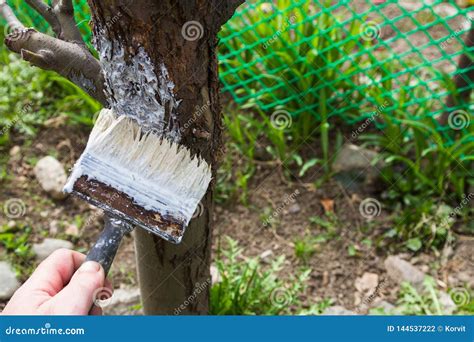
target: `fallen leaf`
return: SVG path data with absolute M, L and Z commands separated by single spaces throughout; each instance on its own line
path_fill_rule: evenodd
M 324 209 L 325 213 L 332 212 L 334 212 L 334 200 L 330 199 L 321 199 L 320 202 Z

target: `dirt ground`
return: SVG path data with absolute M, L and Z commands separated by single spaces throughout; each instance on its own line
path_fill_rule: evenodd
M 307 305 L 329 298 L 336 304 L 352 309 L 358 306 L 354 281 L 366 272 L 377 273 L 384 286 L 378 297 L 394 303 L 397 288 L 386 275 L 383 263 L 389 250 L 361 242 L 369 240 L 375 241 L 390 227 L 391 221 L 390 215 L 383 209 L 379 216 L 370 222 L 361 216 L 358 207 L 363 198 L 378 196 L 378 189 L 369 186 L 359 187 L 357 191 L 348 190 L 335 180 L 330 180 L 315 188 L 314 183 L 322 174 L 319 169 L 305 176 L 304 181 L 296 180 L 291 181 L 291 170 L 285 170 L 280 166 L 270 166 L 262 165 L 257 171 L 249 186 L 249 202 L 247 206 L 234 201 L 216 205 L 214 216 L 214 252 L 221 237 L 228 236 L 238 241 L 246 257 L 262 256 L 262 262 L 267 263 L 281 255 L 285 255 L 286 259 L 282 274 L 288 275 L 305 266 L 312 269 L 307 291 L 303 299 Z M 69 169 L 82 151 L 88 133 L 84 130 L 62 126 L 43 130 L 30 146 L 22 146 L 19 153 L 11 158 L 9 165 L 10 180 L 5 182 L 0 197 L 2 203 L 10 198 L 20 198 L 26 204 L 26 214 L 13 222 L 1 216 L 0 224 L 32 227 L 32 233 L 27 242 L 33 244 L 47 237 L 66 239 L 74 243 L 75 249 L 85 253 L 95 240 L 101 228 L 101 212 L 80 200 L 71 196 L 63 201 L 52 200 L 43 192 L 35 178 L 31 164 L 35 159 L 56 151 L 55 156 Z M 121 246 L 110 275 L 115 288 L 137 286 L 134 254 L 133 237 L 127 236 Z M 327 236 L 328 230 L 309 221 L 313 217 L 323 217 L 329 212 L 335 217 L 332 235 L 318 245 L 315 254 L 305 263 L 295 256 L 294 243 L 296 239 L 304 239 L 308 236 Z M 449 272 L 429 266 L 436 263 L 437 257 L 433 255 L 406 256 L 411 262 L 439 278 L 446 279 L 465 259 L 462 254 L 455 257 L 462 261 L 448 263 L 445 267 Z M 33 269 L 37 262 L 31 259 L 26 266 Z M 349 246 L 356 250 L 355 256 L 348 253 Z M 0 255 L 5 255 L 5 250 L 0 246 Z M 15 141 L 20 146 L 23 141 Z

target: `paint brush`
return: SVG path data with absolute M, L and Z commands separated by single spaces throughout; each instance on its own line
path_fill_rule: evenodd
M 115 114 L 111 109 L 103 109 L 100 114 L 92 130 L 86 147 L 80 158 L 76 163 L 64 189 L 65 193 L 71 193 L 106 211 L 105 229 L 86 259 L 97 261 L 108 271 L 123 236 L 136 225 L 173 243 L 179 243 L 202 198 L 205 194 L 212 177 L 210 167 L 204 160 L 192 155 L 189 149 L 168 138 L 158 134 L 153 130 L 144 129 L 134 118 Z

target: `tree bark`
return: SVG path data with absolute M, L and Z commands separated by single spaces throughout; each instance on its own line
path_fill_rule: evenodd
M 0 14 L 4 17 L 11 32 L 6 38 L 6 43 L 10 50 L 21 54 L 22 58 L 41 68 L 53 70 L 74 82 L 103 104 L 109 106 L 120 115 L 152 117 L 148 113 L 160 113 L 160 122 L 153 122 L 149 128 L 157 130 L 165 136 L 186 146 L 210 165 L 215 177 L 218 158 L 220 154 L 222 126 L 219 99 L 219 86 L 216 50 L 218 31 L 244 0 L 88 0 L 91 9 L 95 43 L 101 58 L 100 64 L 87 49 L 74 22 L 72 0 L 53 0 L 51 7 L 41 0 L 26 0 L 28 4 L 47 20 L 52 27 L 57 38 L 49 37 L 31 28 L 25 28 L 4 0 L 0 0 Z M 145 314 L 207 314 L 209 305 L 211 233 L 211 218 L 214 181 L 208 190 L 180 245 L 174 245 L 141 230 L 135 231 L 138 272 Z
M 173 91 L 176 98 L 160 104 L 166 107 L 165 117 L 171 122 L 164 130 L 179 129 L 180 143 L 185 145 L 194 153 L 198 154 L 210 164 L 215 175 L 218 157 L 220 153 L 222 128 L 219 100 L 217 58 L 216 53 L 218 29 L 231 17 L 235 9 L 242 1 L 194 0 L 166 0 L 162 1 L 144 0 L 129 1 L 111 0 L 89 0 L 96 42 L 99 52 L 106 61 L 103 65 L 108 92 L 109 105 L 132 111 L 132 106 L 124 105 L 124 101 L 134 102 L 129 93 L 142 91 L 146 84 L 126 80 L 121 89 L 117 89 L 116 83 L 128 78 L 117 70 L 108 70 L 107 62 L 111 63 L 122 54 L 126 65 L 132 64 L 134 57 L 145 52 L 159 79 L 168 75 L 174 86 Z M 196 218 L 192 220 L 180 245 L 174 245 L 139 229 L 135 232 L 138 273 L 145 314 L 207 314 L 209 305 L 211 233 L 211 221 L 213 190 L 213 182 L 203 200 Z

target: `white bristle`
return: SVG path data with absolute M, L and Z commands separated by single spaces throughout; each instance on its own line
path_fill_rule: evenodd
M 130 196 L 134 202 L 148 210 L 156 211 L 163 215 L 169 215 L 188 223 L 205 193 L 212 178 L 210 166 L 203 160 L 197 157 L 192 158 L 189 150 L 185 147 L 158 136 L 152 132 L 142 133 L 141 129 L 134 119 L 123 116 L 117 116 L 111 110 L 103 109 L 100 114 L 91 133 L 85 150 L 75 165 L 72 173 L 64 189 L 65 192 L 72 192 L 73 186 L 79 177 L 85 175 L 90 179 L 94 179 L 112 187 Z

